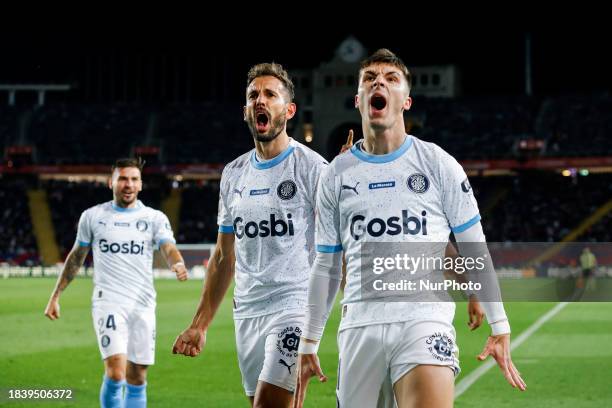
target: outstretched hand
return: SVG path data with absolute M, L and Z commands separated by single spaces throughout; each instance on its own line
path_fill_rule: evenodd
M 476 358 L 481 361 L 484 361 L 489 355 L 494 358 L 504 375 L 509 384 L 515 388 L 519 388 L 522 392 L 526 390 L 526 384 L 519 372 L 514 365 L 511 359 L 510 352 L 510 334 L 502 334 L 504 335 L 493 336 L 489 336 L 482 353 Z

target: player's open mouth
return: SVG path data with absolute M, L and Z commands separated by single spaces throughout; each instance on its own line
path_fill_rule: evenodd
M 380 94 L 376 94 L 372 96 L 370 101 L 371 111 L 372 114 L 380 114 L 386 108 L 387 104 L 386 98 L 382 95 Z
M 268 131 L 269 119 L 266 113 L 262 112 L 258 112 L 256 115 L 256 128 L 258 132 L 262 133 Z

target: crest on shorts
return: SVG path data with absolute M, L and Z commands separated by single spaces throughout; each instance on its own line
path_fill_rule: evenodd
M 428 179 L 425 175 L 416 173 L 418 174 L 413 174 L 408 177 L 407 181 L 407 185 L 410 190 L 416 193 L 420 194 L 424 193 L 428 190 L 430 183 Z
M 109 336 L 107 335 L 103 335 L 101 338 L 101 344 L 104 348 L 108 347 L 111 341 Z
M 277 350 L 282 356 L 289 357 L 297 357 L 297 352 L 302 331 L 299 327 L 292 326 L 288 326 L 279 333 L 278 332 L 276 346 Z
M 291 180 L 285 180 L 278 185 L 277 190 L 277 194 L 280 199 L 284 200 L 288 200 L 292 199 L 295 195 L 297 191 L 297 187 L 295 183 Z
M 436 332 L 427 338 L 425 342 L 427 348 L 434 358 L 440 361 L 444 362 L 453 360 L 452 356 L 454 347 L 454 342 L 452 338 L 445 333 Z

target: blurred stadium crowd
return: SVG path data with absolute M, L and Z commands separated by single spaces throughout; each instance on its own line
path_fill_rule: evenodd
M 240 107 L 201 103 L 158 106 L 134 104 L 89 105 L 85 104 L 49 103 L 42 106 L 0 106 L 0 144 L 5 152 L 3 163 L 4 168 L 31 165 L 110 165 L 116 158 L 132 155 L 136 146 L 153 146 L 159 150 L 147 159 L 150 165 L 162 166 L 209 163 L 223 165 L 252 148 L 252 140 L 242 120 Z M 538 98 L 530 97 L 462 97 L 453 99 L 429 98 L 420 101 L 408 115 L 409 131 L 416 136 L 439 145 L 461 161 L 503 159 L 525 160 L 536 157 L 606 157 L 612 154 L 612 95 L 605 93 Z M 558 172 L 533 169 L 486 177 L 482 173 L 471 174 L 470 181 L 479 202 L 488 241 L 557 242 L 565 237 L 612 197 L 612 173 L 580 171 L 562 175 Z M 37 265 L 40 261 L 28 203 L 27 190 L 37 189 L 46 191 L 57 243 L 63 257 L 72 247 L 79 215 L 87 207 L 112 199 L 110 189 L 102 182 L 80 182 L 16 175 L 6 172 L 0 175 L 0 261 L 18 265 Z M 218 192 L 218 178 L 194 180 L 173 180 L 158 174 L 149 176 L 145 173 L 142 202 L 157 209 L 174 189 L 180 191 L 180 210 L 175 233 L 179 243 L 215 242 Z M 612 215 L 610 211 L 576 237 L 580 241 L 612 242 Z M 6 148 L 18 144 L 35 146 L 35 150 L 22 161 L 6 155 Z M 527 152 L 520 148 L 520 141 L 540 140 L 536 149 Z

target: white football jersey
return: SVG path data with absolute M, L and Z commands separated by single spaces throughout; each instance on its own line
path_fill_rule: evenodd
M 314 260 L 315 198 L 317 182 L 322 169 L 328 164 L 322 156 L 291 138 L 288 148 L 271 160 L 263 161 L 258 159 L 254 149 L 228 164 L 223 171 L 220 187 L 218 221 L 220 233 L 234 233 L 236 261 L 235 268 L 234 317 L 241 318 L 261 316 L 283 310 L 305 308 L 310 269 Z
M 87 209 L 81 215 L 78 226 L 77 243 L 81 246 L 89 246 L 93 247 L 94 273 L 94 286 L 93 301 L 109 301 L 119 303 L 154 307 L 156 303 L 156 293 L 154 288 L 152 267 L 154 250 L 166 242 L 175 242 L 168 218 L 160 211 L 151 208 L 138 201 L 134 208 L 120 208 L 111 201 Z
M 438 146 L 407 135 L 405 141 L 396 151 L 383 155 L 368 154 L 362 148 L 362 141 L 357 142 L 350 151 L 335 158 L 321 176 L 317 201 L 318 214 L 316 232 L 317 252 L 338 252 L 344 250 L 347 264 L 347 278 L 343 302 L 346 306 L 343 311 L 341 329 L 363 325 L 404 321 L 430 316 L 452 322 L 455 306 L 453 302 L 404 302 L 364 301 L 361 296 L 361 249 L 363 243 L 378 242 L 389 243 L 412 242 L 448 243 L 450 231 L 461 232 L 480 221 L 478 206 L 465 173 L 457 161 Z

